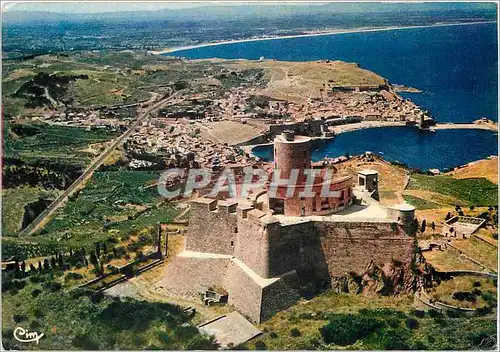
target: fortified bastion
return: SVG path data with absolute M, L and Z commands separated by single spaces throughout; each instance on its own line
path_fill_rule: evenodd
M 414 208 L 406 204 L 390 208 L 382 206 L 377 200 L 377 188 L 378 174 L 370 169 L 357 175 L 358 185 L 354 187 L 348 182 L 349 195 L 333 193 L 335 199 L 331 212 L 321 213 L 319 208 L 307 215 L 303 212 L 296 213 L 296 205 L 287 208 L 286 202 L 281 214 L 276 214 L 273 209 L 261 201 L 262 193 L 252 199 L 232 199 L 220 200 L 201 198 L 192 201 L 184 251 L 175 257 L 166 270 L 166 276 L 162 281 L 162 288 L 172 295 L 186 296 L 198 299 L 210 287 L 224 288 L 229 294 L 228 303 L 254 322 L 261 322 L 298 301 L 307 286 L 319 289 L 330 288 L 340 292 L 358 293 L 365 291 L 387 294 L 414 292 L 416 280 L 412 268 L 415 258 Z M 334 205 L 339 201 L 345 202 L 340 210 Z M 318 199 L 319 206 L 326 201 Z M 307 151 L 307 146 L 299 146 Z

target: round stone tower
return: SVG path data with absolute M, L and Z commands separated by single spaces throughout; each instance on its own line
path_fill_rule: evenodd
M 317 169 L 317 173 L 312 181 L 312 184 L 307 185 L 308 174 L 304 171 L 311 169 L 311 137 L 296 135 L 291 131 L 285 131 L 280 135 L 276 137 L 274 143 L 274 157 L 275 163 L 274 172 L 279 172 L 279 179 L 290 181 L 269 187 L 274 191 L 268 193 L 268 206 L 276 215 L 297 216 L 326 215 L 346 209 L 352 204 L 352 175 L 333 180 L 332 174 L 327 173 L 325 169 Z M 296 170 L 297 182 L 292 182 L 296 179 L 291 170 Z
M 299 180 L 303 180 L 304 175 L 302 170 L 311 168 L 311 138 L 306 136 L 296 136 L 293 131 L 284 131 L 283 133 L 275 138 L 274 145 L 274 153 L 275 169 L 280 170 L 280 178 L 289 178 L 291 170 L 295 169 L 299 170 Z

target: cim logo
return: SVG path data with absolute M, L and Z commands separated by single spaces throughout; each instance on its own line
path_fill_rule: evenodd
M 39 341 L 44 335 L 44 333 L 32 332 L 30 332 L 22 327 L 16 327 L 13 333 L 14 338 L 18 341 L 27 343 L 28 342 L 35 342 L 39 345 Z

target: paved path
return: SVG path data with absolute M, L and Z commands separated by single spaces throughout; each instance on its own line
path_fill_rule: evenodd
M 70 195 L 81 187 L 94 173 L 114 150 L 126 140 L 132 134 L 142 121 L 149 117 L 151 113 L 165 104 L 177 96 L 179 93 L 174 93 L 173 95 L 163 98 L 143 111 L 139 111 L 139 115 L 135 122 L 130 127 L 127 131 L 113 141 L 113 143 L 91 162 L 91 163 L 84 171 L 81 176 L 60 195 L 35 219 L 24 229 L 19 233 L 19 237 L 27 236 L 32 234 L 43 227 L 47 223 L 51 216 L 67 199 Z

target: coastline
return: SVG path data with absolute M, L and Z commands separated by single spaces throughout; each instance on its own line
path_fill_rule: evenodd
M 434 126 L 430 128 L 434 130 L 453 129 L 476 129 L 494 131 L 498 132 L 498 125 L 496 124 L 487 124 L 467 123 L 439 123 Z
M 358 33 L 371 32 L 388 31 L 412 29 L 454 26 L 473 25 L 479 24 L 496 23 L 496 21 L 477 21 L 475 22 L 440 23 L 429 25 L 406 26 L 376 27 L 365 27 L 354 29 L 340 29 L 324 31 L 316 31 L 312 33 L 307 33 L 294 35 L 272 36 L 266 36 L 262 37 L 222 41 L 203 43 L 192 45 L 168 48 L 157 51 L 148 51 L 149 54 L 160 55 L 173 53 L 181 51 L 213 46 L 250 42 L 276 40 L 309 37 Z
M 405 122 L 372 121 L 364 121 L 356 123 L 336 126 L 333 129 L 336 135 L 365 129 L 396 127 L 403 127 L 416 128 L 413 126 L 407 126 Z M 491 125 L 472 123 L 441 123 L 431 127 L 431 131 L 437 130 L 454 129 L 469 129 L 484 130 L 494 132 L 498 132 L 498 124 Z M 253 157 L 258 157 L 253 154 L 253 149 L 256 147 L 273 145 L 273 142 L 259 144 L 239 146 L 239 148 Z M 335 137 L 314 137 L 311 139 L 324 140 L 328 140 Z
M 375 121 L 363 121 L 358 123 L 343 125 L 333 127 L 335 134 L 339 134 L 363 129 L 377 128 L 390 127 L 405 127 L 407 123 L 403 122 Z M 498 124 L 483 124 L 477 123 L 471 122 L 473 123 L 438 123 L 434 126 L 430 126 L 431 131 L 439 130 L 454 129 L 472 129 L 494 131 L 492 132 L 498 131 Z
M 390 127 L 403 127 L 407 126 L 405 122 L 399 122 L 377 121 L 364 121 L 356 123 L 343 125 L 334 126 L 333 129 L 336 135 L 353 131 L 365 129 L 379 128 Z

